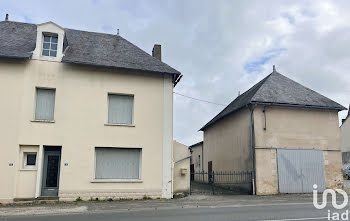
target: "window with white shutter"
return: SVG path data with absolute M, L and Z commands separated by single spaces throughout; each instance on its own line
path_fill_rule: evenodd
M 132 125 L 133 123 L 133 118 L 134 100 L 134 96 L 130 95 L 110 94 L 108 94 L 108 124 L 119 124 Z
M 95 152 L 96 159 L 95 166 L 95 179 L 141 179 L 141 148 L 108 148 L 96 147 Z
M 49 89 L 37 88 L 36 91 L 36 103 L 35 116 L 35 120 L 53 121 L 54 119 L 55 98 L 55 89 Z

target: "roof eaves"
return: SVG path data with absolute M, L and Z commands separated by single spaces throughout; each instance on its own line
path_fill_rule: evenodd
M 215 121 L 212 120 L 217 117 L 221 112 L 225 110 L 225 109 L 223 110 L 218 114 L 210 121 L 198 131 L 203 131 L 210 126 L 219 121 L 230 115 L 235 113 L 239 111 L 244 108 L 249 107 L 247 106 L 251 103 L 249 103 L 247 104 L 235 109 L 232 111 L 224 115 L 219 118 L 215 119 Z
M 74 64 L 79 65 L 86 65 L 98 67 L 110 68 L 117 69 L 132 70 L 137 71 L 150 72 L 154 73 L 167 74 L 176 75 L 176 76 L 180 75 L 180 72 L 176 73 L 177 72 L 165 72 L 157 71 L 142 69 L 133 68 L 119 67 L 111 65 L 107 65 L 95 64 L 89 62 L 75 61 L 63 58 L 62 61 L 64 63 Z
M 234 100 L 227 106 L 221 111 L 205 125 L 198 131 L 202 131 L 211 125 L 227 116 L 240 110 L 245 107 L 248 107 L 249 104 L 251 104 L 251 100 L 252 98 L 257 92 L 263 84 L 273 73 L 273 72 L 267 76 L 260 81 L 254 85 L 249 89 L 239 96 Z M 253 96 L 248 100 L 250 101 L 238 107 L 226 114 L 218 118 L 217 117 L 234 103 L 244 96 L 245 96 L 248 92 L 256 90 L 253 94 Z
M 201 141 L 199 142 L 194 144 L 188 147 L 193 147 L 199 145 L 199 144 L 203 144 L 203 141 Z
M 17 55 L 0 55 L 1 58 L 5 58 L 18 59 L 29 59 L 31 56 L 31 54 L 27 55 L 23 56 L 25 55 L 21 56 Z
M 320 106 L 314 105 L 305 105 L 299 104 L 285 103 L 281 103 L 265 102 L 254 101 L 250 102 L 253 104 L 264 105 L 276 106 L 293 107 L 302 108 L 319 109 L 337 110 L 339 111 L 346 110 L 346 108 L 340 105 L 339 107 Z

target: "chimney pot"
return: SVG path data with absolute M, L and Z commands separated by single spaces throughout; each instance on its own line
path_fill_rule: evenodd
M 161 57 L 161 45 L 159 44 L 155 44 L 152 51 L 152 56 L 156 58 L 161 61 L 162 60 Z
M 9 19 L 9 14 L 6 14 L 5 19 L 5 21 L 8 21 Z

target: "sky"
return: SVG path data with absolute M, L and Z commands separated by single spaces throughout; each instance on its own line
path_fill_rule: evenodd
M 331 1 L 259 0 L 216 1 L 196 0 L 137 0 L 133 1 L 103 0 L 62 0 L 58 1 L 26 0 L 0 0 L 0 21 L 8 13 L 11 20 L 38 24 L 52 21 L 63 27 L 82 30 L 116 34 L 120 29 L 120 35 L 147 52 L 151 53 L 154 43 L 162 44 L 162 60 L 183 74 L 181 82 L 175 87 L 174 91 L 192 97 L 226 105 L 263 78 L 272 72 L 272 65 L 275 65 L 278 72 L 326 96 L 348 108 L 350 101 L 350 1 L 341 0 Z M 187 145 L 203 140 L 203 133 L 197 131 L 222 110 L 224 106 L 201 102 L 174 94 L 174 139 Z M 347 111 L 338 113 L 341 119 L 346 116 Z

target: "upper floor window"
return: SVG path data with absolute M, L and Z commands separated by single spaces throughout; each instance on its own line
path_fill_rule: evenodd
M 43 45 L 42 55 L 45 56 L 56 57 L 57 53 L 57 50 L 58 36 L 52 35 L 44 34 Z
M 49 121 L 53 121 L 54 120 L 54 116 L 55 96 L 55 89 L 49 89 L 37 88 L 36 91 L 36 103 L 35 116 L 35 120 Z
M 132 95 L 108 94 L 108 123 L 111 124 L 119 124 L 132 125 L 133 123 L 133 116 L 134 96 Z

